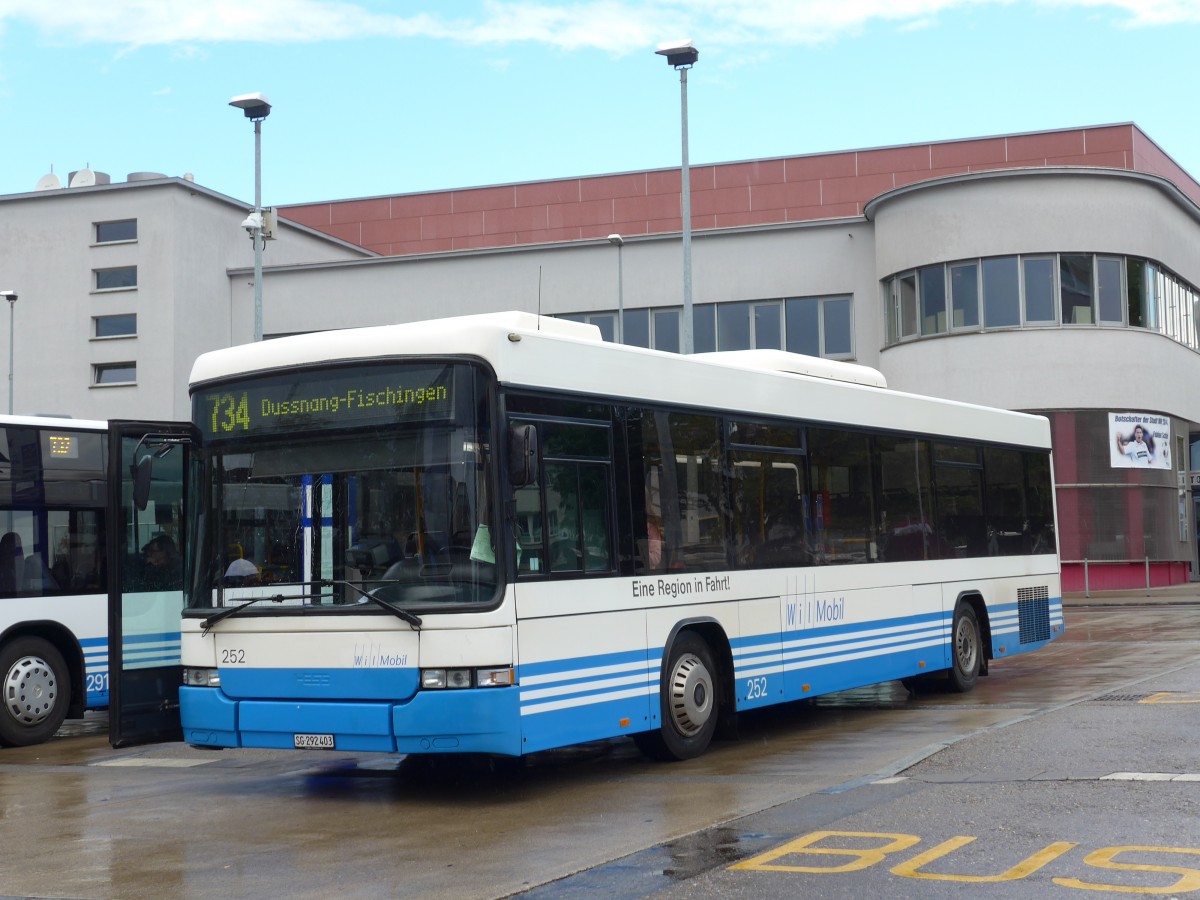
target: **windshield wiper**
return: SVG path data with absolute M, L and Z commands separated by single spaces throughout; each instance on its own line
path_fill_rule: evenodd
M 353 583 L 342 580 L 323 580 L 317 583 L 321 586 L 332 587 L 341 586 L 348 587 L 356 592 L 366 601 L 379 606 L 391 612 L 399 618 L 413 626 L 414 630 L 421 630 L 422 621 L 420 617 L 377 596 L 363 590 Z
M 206 633 L 218 622 L 237 613 L 253 604 L 266 600 L 276 603 L 280 603 L 287 599 L 296 599 L 286 597 L 282 594 L 254 597 L 236 606 L 226 608 L 207 617 L 202 623 L 202 630 Z

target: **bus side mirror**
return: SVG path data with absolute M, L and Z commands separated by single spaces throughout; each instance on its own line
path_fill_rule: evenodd
M 133 466 L 133 501 L 135 506 L 140 512 L 147 509 L 151 488 L 153 464 L 153 455 L 148 454 Z
M 512 424 L 509 429 L 509 477 L 512 487 L 519 488 L 535 483 L 539 480 L 538 457 L 538 434 L 535 426 L 531 424 Z

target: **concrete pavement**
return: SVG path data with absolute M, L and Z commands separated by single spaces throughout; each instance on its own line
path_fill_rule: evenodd
M 1072 607 L 1087 606 L 1162 605 L 1200 603 L 1200 581 L 1185 584 L 1160 587 L 1129 589 L 1116 591 L 1064 592 L 1063 599 L 1064 606 Z

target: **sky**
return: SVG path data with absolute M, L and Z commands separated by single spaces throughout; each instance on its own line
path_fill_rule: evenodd
M 262 127 L 262 189 L 264 206 L 375 196 L 678 166 L 681 158 L 680 77 L 654 49 L 665 42 L 691 38 L 701 56 L 688 75 L 689 156 L 691 165 L 1133 121 L 1194 177 L 1200 178 L 1200 120 L 1194 59 L 1200 36 L 1200 0 L 516 0 L 386 2 L 382 0 L 55 0 L 0 0 L 0 195 L 27 192 L 51 170 L 64 181 L 85 166 L 123 182 L 130 172 L 191 173 L 199 184 L 253 205 L 254 127 L 227 103 L 235 95 L 262 91 L 274 107 Z

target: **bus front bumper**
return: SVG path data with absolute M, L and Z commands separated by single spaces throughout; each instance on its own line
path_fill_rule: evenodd
M 284 749 L 317 745 L 312 736 L 332 735 L 332 749 L 345 751 L 417 753 L 484 753 L 516 756 L 521 754 L 519 690 L 515 687 L 420 691 L 403 703 L 263 700 L 233 700 L 214 687 L 180 687 L 180 706 L 184 741 L 200 746 Z

